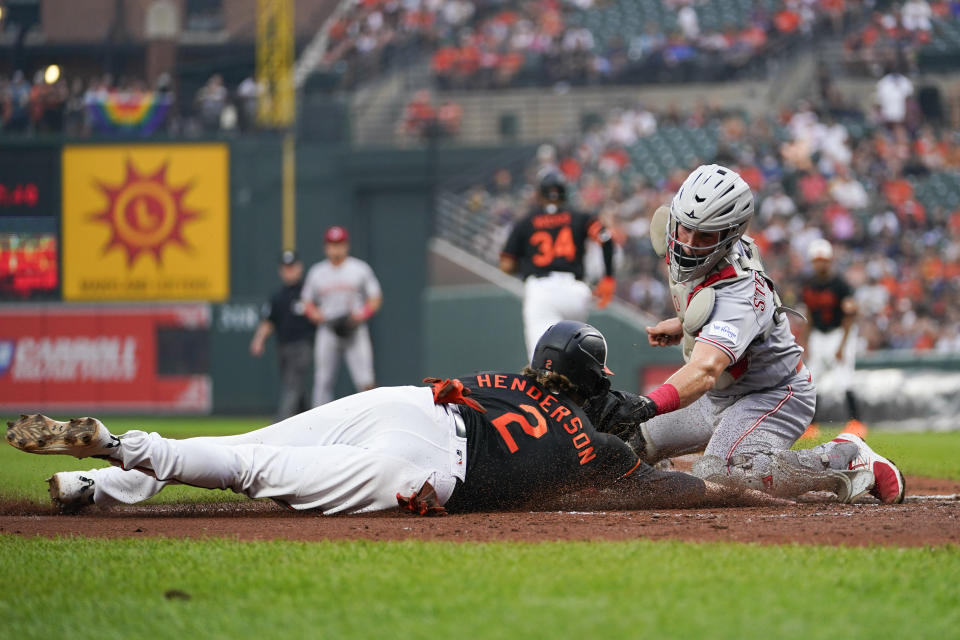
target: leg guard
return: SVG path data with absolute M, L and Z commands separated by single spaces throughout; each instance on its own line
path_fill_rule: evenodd
M 762 475 L 753 469 L 753 462 L 745 456 L 733 456 L 728 463 L 717 456 L 705 455 L 693 466 L 693 474 L 706 480 L 737 489 L 756 489 L 781 498 L 795 498 L 810 491 L 827 491 L 837 494 L 839 502 L 846 503 L 854 501 L 872 488 L 874 481 L 873 472 L 865 471 L 835 470 L 827 468 L 828 459 L 814 462 L 801 457 L 792 451 L 770 452 L 771 463 L 768 472 Z
M 715 455 L 704 455 L 693 465 L 692 474 L 704 480 L 716 483 L 736 490 L 751 489 L 769 492 L 769 486 L 760 475 L 754 472 L 752 462 L 744 456 L 735 456 L 728 462 Z
M 772 459 L 769 493 L 778 497 L 796 497 L 810 491 L 828 491 L 836 494 L 840 503 L 851 503 L 872 488 L 875 480 L 872 472 L 863 470 L 836 470 L 828 468 L 829 460 L 825 455 L 818 464 L 811 464 L 806 457 L 802 458 L 793 451 L 781 451 L 773 454 Z

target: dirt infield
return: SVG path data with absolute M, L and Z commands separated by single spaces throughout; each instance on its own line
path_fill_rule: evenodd
M 85 536 L 105 538 L 157 536 L 175 538 L 221 537 L 242 540 L 278 539 L 308 541 L 336 539 L 474 541 L 614 540 L 648 539 L 663 540 L 752 542 L 766 544 L 794 543 L 857 546 L 914 546 L 960 544 L 960 483 L 926 478 L 907 477 L 908 499 L 902 506 L 863 502 L 852 505 L 833 504 L 827 495 L 810 494 L 795 506 L 771 507 L 591 512 L 529 512 L 453 515 L 431 518 L 389 513 L 364 516 L 323 517 L 307 513 L 295 513 L 265 501 L 253 501 L 184 505 L 149 505 L 90 510 L 80 515 L 56 515 L 51 508 L 32 504 L 0 503 L 0 533 L 27 536 Z

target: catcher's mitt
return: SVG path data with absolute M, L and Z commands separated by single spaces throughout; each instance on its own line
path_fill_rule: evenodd
M 639 431 L 640 424 L 655 416 L 657 411 L 656 404 L 647 396 L 628 393 L 620 391 L 611 391 L 606 394 L 592 398 L 587 402 L 584 408 L 587 415 L 597 430 L 614 435 L 627 441 Z
M 334 333 L 339 337 L 345 338 L 351 336 L 354 332 L 358 325 L 350 314 L 346 314 L 332 319 L 329 322 L 329 326 Z

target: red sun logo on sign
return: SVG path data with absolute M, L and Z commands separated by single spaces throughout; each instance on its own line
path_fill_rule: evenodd
M 121 185 L 113 186 L 97 181 L 97 187 L 109 198 L 106 209 L 91 216 L 91 220 L 109 224 L 112 236 L 102 250 L 103 256 L 116 246 L 124 249 L 127 256 L 127 266 L 131 267 L 141 253 L 152 253 L 158 265 L 162 264 L 162 249 L 169 244 L 176 244 L 187 250 L 191 248 L 183 236 L 183 228 L 187 222 L 201 217 L 200 212 L 187 209 L 183 201 L 186 194 L 194 185 L 190 182 L 176 187 L 168 183 L 166 175 L 169 162 L 165 163 L 151 175 L 139 172 L 129 158 L 126 167 L 126 175 Z

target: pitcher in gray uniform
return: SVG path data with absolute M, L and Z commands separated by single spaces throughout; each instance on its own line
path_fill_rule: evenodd
M 681 345 L 686 364 L 648 396 L 623 395 L 617 406 L 606 406 L 600 411 L 611 418 L 599 422 L 614 425 L 648 464 L 681 454 L 705 451 L 692 470 L 700 477 L 730 485 L 763 490 L 782 497 L 795 497 L 812 490 L 835 492 L 842 502 L 851 502 L 869 491 L 884 503 L 903 501 L 904 477 L 893 463 L 877 454 L 856 434 L 843 433 L 832 441 L 807 450 L 789 451 L 814 417 L 817 390 L 801 358 L 802 348 L 795 342 L 773 283 L 765 273 L 756 244 L 744 234 L 754 213 L 754 196 L 745 182 L 735 171 L 718 165 L 700 166 L 685 180 L 669 206 L 657 209 L 651 224 L 651 238 L 655 251 L 668 262 L 671 294 L 677 315 L 646 329 L 652 346 Z
M 372 389 L 375 385 L 373 353 L 367 322 L 380 308 L 382 303 L 381 287 L 372 269 L 366 262 L 349 255 L 349 236 L 342 226 L 331 226 L 325 233 L 325 251 L 327 259 L 311 267 L 304 282 L 301 294 L 307 317 L 317 325 L 315 348 L 315 377 L 313 406 L 320 406 L 333 400 L 333 389 L 341 354 L 346 362 L 354 385 L 358 392 Z

